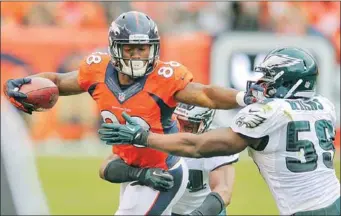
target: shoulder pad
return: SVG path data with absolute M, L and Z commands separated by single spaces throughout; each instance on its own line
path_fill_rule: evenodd
M 161 79 L 163 79 L 168 82 L 171 81 L 175 81 L 187 79 L 192 79 L 193 77 L 190 71 L 183 65 L 179 63 L 174 61 L 166 62 L 159 61 L 158 64 L 154 70 L 155 75 L 156 75 Z
M 154 83 L 148 82 L 150 88 L 155 87 L 152 89 L 157 89 L 157 94 L 171 107 L 175 107 L 177 103 L 173 97 L 176 92 L 185 88 L 189 82 L 193 81 L 193 76 L 191 72 L 187 68 L 181 64 L 173 61 L 169 62 L 163 62 L 159 61 L 157 66 L 154 70 L 152 74 L 150 74 L 150 79 Z M 162 86 L 162 88 L 159 87 Z
M 336 126 L 337 118 L 335 106 L 330 100 L 325 97 L 321 96 L 316 96 L 315 98 L 322 103 L 322 105 L 324 108 L 324 110 L 327 110 L 329 114 L 330 113 L 331 116 L 330 116 L 333 123 L 336 128 Z
M 107 67 L 110 62 L 110 57 L 108 54 L 104 53 L 92 53 L 84 58 L 80 64 L 78 81 L 81 88 L 87 91 L 90 86 L 95 83 L 102 82 L 104 81 L 106 70 Z
M 237 115 L 233 119 L 231 127 L 233 131 L 253 138 L 259 138 L 270 134 L 288 122 L 292 120 L 292 118 L 289 111 L 285 108 L 285 104 L 278 100 L 274 100 L 265 104 L 258 103 L 250 105 L 239 111 Z

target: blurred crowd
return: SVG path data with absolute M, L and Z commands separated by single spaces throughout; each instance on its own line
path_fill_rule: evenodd
M 139 2 L 126 1 L 122 2 L 1 2 L 1 28 L 16 26 L 23 28 L 30 27 L 52 26 L 65 28 L 80 29 L 106 29 L 117 16 L 126 11 L 134 10 L 144 12 L 155 20 L 161 33 L 171 35 L 188 32 L 205 32 L 215 37 L 223 33 L 234 31 L 273 32 L 279 34 L 308 35 L 315 35 L 325 38 L 334 46 L 336 59 L 340 65 L 340 2 L 214 2 Z M 36 127 L 30 127 L 33 138 L 39 140 L 49 137 L 53 130 L 62 140 L 78 140 L 85 134 L 94 132 L 101 122 L 97 113 L 96 105 L 85 93 L 71 97 L 60 97 L 60 102 L 55 106 L 58 108 L 44 114 L 38 114 L 39 118 L 26 118 L 29 124 Z M 76 69 L 85 53 L 74 51 L 65 56 L 56 71 L 61 74 Z M 20 74 L 30 73 L 31 69 L 21 65 L 4 69 L 10 77 L 17 71 Z M 339 99 L 339 86 L 335 94 Z M 6 73 L 2 73 L 2 79 L 5 80 Z M 56 127 L 51 129 L 52 125 Z
M 157 23 L 161 32 L 172 34 L 195 31 L 204 31 L 216 35 L 228 31 L 268 31 L 283 34 L 293 34 L 300 35 L 305 34 L 322 36 L 329 40 L 336 49 L 336 56 L 339 63 L 340 61 L 340 2 L 233 2 L 132 2 L 127 1 L 123 2 L 7 2 L 2 2 L 1 13 L 1 22 L 3 26 L 10 25 L 35 26 L 60 26 L 74 28 L 107 28 L 110 23 L 120 14 L 125 11 L 136 10 L 144 12 L 151 16 Z

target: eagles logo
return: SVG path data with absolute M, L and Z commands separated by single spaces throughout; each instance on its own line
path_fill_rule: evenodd
M 281 67 L 290 66 L 302 63 L 304 62 L 300 59 L 295 58 L 287 56 L 288 55 L 282 55 L 276 54 L 278 55 L 273 55 L 269 57 L 262 63 L 261 63 L 260 67 L 268 68 L 271 69 L 275 67 Z
M 262 124 L 267 119 L 263 117 L 262 117 L 257 114 L 247 114 L 243 116 L 238 117 L 235 123 L 238 127 L 241 127 L 245 125 L 246 128 L 254 128 Z
M 177 106 L 180 108 L 181 108 L 185 109 L 189 111 L 195 108 L 195 107 L 196 106 L 187 104 L 181 103 Z

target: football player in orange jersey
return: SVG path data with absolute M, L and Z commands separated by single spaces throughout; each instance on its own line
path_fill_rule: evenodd
M 109 54 L 99 53 L 94 53 L 85 58 L 81 64 L 79 70 L 63 74 L 53 73 L 41 73 L 21 79 L 8 80 L 4 89 L 6 94 L 15 106 L 28 113 L 34 112 L 32 105 L 22 102 L 26 95 L 18 91 L 22 85 L 29 83 L 31 77 L 41 77 L 49 79 L 57 85 L 61 96 L 73 95 L 87 92 L 91 95 L 98 105 L 103 120 L 108 123 L 125 123 L 125 119 L 120 115 L 125 111 L 143 127 L 155 133 L 165 134 L 178 132 L 176 121 L 172 118 L 172 114 L 178 102 L 216 109 L 229 109 L 255 102 L 255 98 L 250 94 L 220 87 L 196 83 L 192 82 L 192 74 L 186 67 L 176 62 L 163 62 L 159 60 L 160 46 L 160 36 L 156 25 L 150 17 L 140 12 L 132 11 L 120 15 L 111 25 L 109 31 Z M 135 173 L 144 176 L 140 177 L 145 180 L 145 185 L 137 185 L 130 182 L 121 184 L 120 204 L 116 214 L 121 215 L 132 215 L 136 214 L 153 215 L 170 214 L 172 207 L 185 191 L 188 177 L 188 169 L 181 158 L 156 150 L 136 145 L 121 145 L 112 147 L 112 153 L 103 163 L 100 169 L 100 176 L 108 181 L 112 180 L 110 175 L 114 168 L 110 162 L 119 159 L 132 166 L 157 169 L 152 173 Z M 163 178 L 165 184 L 171 180 L 170 189 L 166 191 L 153 190 L 156 177 Z M 172 179 L 168 178 L 167 174 L 172 175 Z

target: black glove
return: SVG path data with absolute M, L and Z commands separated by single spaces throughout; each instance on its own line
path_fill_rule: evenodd
M 100 139 L 107 142 L 105 143 L 108 145 L 133 144 L 147 147 L 147 140 L 149 133 L 150 132 L 146 130 L 134 120 L 126 113 L 121 114 L 128 124 L 124 125 L 125 124 L 113 123 L 106 123 L 102 124 L 102 128 L 98 131 L 100 135 Z
M 132 185 L 145 185 L 160 191 L 166 191 L 172 188 L 174 184 L 173 180 L 173 176 L 166 171 L 159 168 L 142 168 L 131 166 L 127 164 L 121 159 L 117 159 L 109 162 L 104 171 L 104 179 L 110 182 L 115 183 L 119 183 L 135 181 Z
M 173 187 L 174 185 L 174 179 L 172 175 L 168 172 L 159 168 L 142 168 L 137 177 L 138 181 L 133 183 L 132 185 L 145 185 L 160 191 L 167 191 Z
M 8 80 L 5 84 L 4 91 L 5 95 L 8 97 L 12 104 L 18 108 L 19 109 L 29 114 L 32 114 L 32 111 L 34 111 L 34 106 L 30 104 L 23 101 L 23 100 L 27 98 L 27 95 L 21 92 L 19 92 L 20 87 L 25 84 L 27 84 L 31 82 L 31 79 L 29 78 L 22 78 L 18 79 L 12 79 Z

